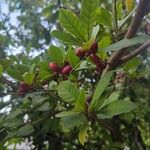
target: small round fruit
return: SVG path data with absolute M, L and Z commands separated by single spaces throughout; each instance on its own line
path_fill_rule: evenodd
M 78 57 L 82 58 L 86 55 L 86 51 L 85 51 L 80 47 L 81 48 L 77 48 L 75 51 L 75 53 Z
M 97 52 L 98 48 L 98 44 L 95 40 L 95 43 L 94 41 L 90 48 L 88 52 L 90 54 L 95 54 Z
M 63 66 L 61 73 L 63 75 L 68 75 L 72 70 L 72 66 L 68 65 L 64 67 Z
M 49 64 L 49 68 L 54 72 L 59 73 L 60 72 L 60 68 L 56 63 L 52 62 L 50 63 Z
M 31 86 L 26 83 L 22 82 L 21 82 L 19 86 L 19 90 L 25 92 L 29 91 L 33 88 Z
M 90 57 L 91 61 L 93 61 L 96 66 L 99 66 L 102 62 L 102 61 L 97 55 L 93 54 L 91 54 Z

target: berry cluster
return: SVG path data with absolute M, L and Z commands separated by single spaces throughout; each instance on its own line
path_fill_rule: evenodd
M 63 67 L 61 67 L 57 64 L 53 62 L 50 62 L 49 64 L 49 68 L 55 73 L 59 74 L 59 73 L 63 75 L 69 75 L 69 74 L 72 70 L 73 68 L 72 67 L 68 62 L 64 63 Z
M 33 90 L 32 86 L 24 82 L 20 82 L 19 89 L 18 88 L 18 93 L 19 95 L 23 95 L 28 92 Z
M 101 73 L 102 71 L 106 66 L 106 64 L 96 55 L 98 48 L 98 44 L 96 41 L 94 42 L 93 43 L 89 49 L 87 50 L 82 49 L 81 47 L 76 49 L 75 52 L 76 55 L 82 59 L 89 56 L 91 60 L 96 66 L 96 71 L 97 73 Z

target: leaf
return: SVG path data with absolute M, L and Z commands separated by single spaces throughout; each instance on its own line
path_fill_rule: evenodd
M 134 0 L 125 0 L 126 8 L 128 13 L 130 13 L 134 7 Z
M 2 65 L 3 69 L 4 70 L 8 69 L 13 62 L 13 60 L 9 59 L 1 59 L 0 61 L 0 65 Z
M 23 81 L 22 73 L 20 71 L 12 69 L 8 69 L 7 72 L 8 75 L 13 78 L 19 81 Z
M 102 24 L 100 25 L 108 26 L 106 27 L 112 28 L 112 17 L 111 13 L 107 10 L 105 8 L 101 7 L 97 12 L 97 23 Z
M 139 35 L 134 37 L 130 39 L 128 39 L 126 38 L 121 40 L 118 42 L 111 45 L 110 46 L 103 49 L 104 50 L 108 52 L 113 51 L 117 51 L 121 49 L 125 48 L 139 44 L 142 44 L 146 42 L 150 39 L 150 36 L 146 35 Z
M 29 67 L 28 69 L 27 65 L 21 64 L 14 64 L 13 67 L 14 69 L 19 71 L 20 72 L 22 73 L 20 74 L 24 74 L 24 73 L 29 71 Z
M 87 37 L 86 30 L 84 27 L 84 25 L 81 21 L 75 14 L 70 11 L 63 9 L 61 9 L 59 15 L 59 19 L 62 25 L 65 29 L 76 37 L 80 39 L 82 43 L 86 41 L 87 41 Z
M 88 35 L 90 38 L 91 32 L 91 31 L 95 23 L 97 14 L 97 10 L 99 6 L 99 1 L 101 0 L 83 0 L 82 5 L 80 17 L 82 21 L 86 24 L 87 32 L 90 34 Z
M 84 144 L 87 140 L 87 136 L 88 136 L 87 132 L 88 128 L 88 124 L 87 123 L 83 125 L 80 129 L 78 136 L 79 141 L 83 146 Z
M 91 38 L 93 40 L 95 40 L 100 28 L 100 26 L 99 25 L 95 25 L 97 26 L 93 27 Z
M 75 38 L 72 34 L 62 31 L 64 32 L 56 30 L 51 33 L 52 35 L 52 36 L 56 37 L 56 38 L 61 40 L 63 42 L 68 45 L 72 45 L 70 46 L 75 45 L 82 46 L 82 42 L 80 40 L 80 38 L 79 40 L 76 36 Z
M 79 64 L 80 60 L 79 57 L 76 56 L 74 50 L 71 48 L 69 48 L 67 52 L 67 58 L 66 59 L 70 62 L 71 66 L 75 67 L 75 66 Z
M 120 94 L 116 92 L 112 92 L 114 93 L 111 93 L 109 97 L 106 99 L 105 100 L 99 109 L 99 110 L 106 106 L 114 101 L 118 100 Z
M 58 94 L 63 100 L 64 101 L 68 103 L 70 103 L 74 102 L 77 98 L 79 94 L 79 91 L 76 85 L 73 84 L 69 81 L 64 81 L 60 83 L 57 89 L 58 90 Z
M 82 89 L 81 88 L 80 93 L 77 99 L 75 109 L 77 111 L 83 111 L 84 112 L 86 108 L 86 98 L 85 91 L 86 90 Z
M 131 112 L 131 111 L 137 107 L 133 102 L 129 101 L 117 100 L 119 101 L 114 101 L 99 111 L 99 113 L 101 113 L 108 116 L 112 117 L 120 114 L 127 113 Z
M 83 125 L 83 123 L 87 120 L 85 116 L 86 115 L 80 114 L 75 114 L 67 116 L 61 118 L 61 122 L 60 122 L 62 126 L 63 129 L 69 130 L 75 127 L 75 126 L 79 127 L 79 126 Z
M 108 85 L 112 76 L 113 72 L 111 71 L 107 73 L 106 72 L 105 76 L 102 76 L 99 82 L 98 83 L 98 84 L 94 92 L 93 96 L 89 109 L 91 111 L 97 103 L 98 101 L 105 89 Z
M 49 98 L 49 97 L 42 96 L 38 95 L 39 96 L 34 96 L 32 99 L 32 103 L 33 105 L 37 105 L 41 104 Z
M 3 69 L 2 65 L 0 65 L 0 77 L 2 75 Z
M 101 41 L 99 43 L 101 49 L 102 49 L 109 46 L 111 42 L 111 40 L 109 36 L 104 36 L 106 37 L 103 37 Z
M 25 136 L 29 135 L 34 132 L 34 129 L 32 125 L 30 124 L 28 124 L 22 127 L 18 130 L 18 135 L 21 136 Z
M 51 60 L 52 61 L 58 64 L 59 64 L 63 63 L 64 59 L 64 54 L 62 50 L 57 47 L 52 45 L 49 49 L 48 52 L 49 56 Z
M 30 86 L 33 82 L 35 77 L 35 74 L 33 73 L 26 72 L 25 74 L 24 72 L 23 78 L 25 83 L 29 84 Z
M 80 114 L 80 112 L 72 111 L 63 111 L 61 112 L 57 114 L 56 113 L 56 117 L 61 118 L 62 117 L 66 117 L 71 115 Z
M 48 102 L 46 102 L 44 103 L 35 110 L 36 111 L 46 111 L 50 110 L 50 107 Z
M 125 64 L 125 68 L 126 70 L 135 69 L 142 63 L 141 59 L 137 57 L 134 58 L 130 60 Z
M 8 133 L 7 132 L 5 129 L 1 129 L 3 130 L 0 130 L 0 143 L 5 139 Z

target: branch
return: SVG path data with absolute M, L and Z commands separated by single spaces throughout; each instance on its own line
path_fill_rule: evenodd
M 129 54 L 121 58 L 121 63 L 124 63 L 133 58 L 139 54 L 146 49 L 150 47 L 150 39 L 149 41 L 145 43 L 135 50 Z
M 3 76 L 1 78 L 0 76 L 0 81 L 7 84 L 9 87 L 10 85 L 13 90 L 17 90 L 17 85 L 14 83 L 8 80 Z
M 137 7 L 135 15 L 132 20 L 131 24 L 128 31 L 127 32 L 125 36 L 127 38 L 131 38 L 136 35 L 138 29 L 144 17 L 150 10 L 150 5 L 149 0 L 140 0 L 139 5 Z M 105 73 L 114 68 L 120 65 L 121 63 L 120 58 L 121 60 L 121 57 L 125 54 L 126 50 L 126 48 L 124 48 L 117 52 L 114 52 L 111 56 L 108 62 L 109 66 L 108 64 L 103 72 L 104 73 Z

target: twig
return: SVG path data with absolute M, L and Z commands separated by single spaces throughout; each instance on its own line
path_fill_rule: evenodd
M 127 32 L 125 36 L 127 38 L 131 38 L 136 35 L 138 29 L 144 17 L 150 10 L 150 5 L 149 0 L 140 0 L 139 5 L 137 7 L 135 15 L 132 20 L 131 24 L 128 31 Z M 120 65 L 121 63 L 120 58 L 121 60 L 121 58 L 124 54 L 126 52 L 126 48 L 122 49 L 120 51 L 116 52 L 113 53 L 108 62 L 111 65 L 107 65 L 104 71 L 103 70 L 103 74 L 104 74 L 110 70 Z
M 150 39 L 149 41 L 145 43 L 135 50 L 129 54 L 121 58 L 121 64 L 124 63 L 133 58 L 139 54 L 146 49 L 150 47 Z

